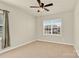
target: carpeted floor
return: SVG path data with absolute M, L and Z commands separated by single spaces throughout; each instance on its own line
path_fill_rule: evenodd
M 76 52 L 74 48 L 72 47 L 74 46 L 66 45 L 65 45 L 53 43 L 45 42 L 37 41 L 32 43 L 31 43 L 22 47 L 15 49 L 6 53 L 0 55 L 0 58 L 61 58 L 59 57 L 63 58 L 63 57 L 67 58 L 78 57 Z

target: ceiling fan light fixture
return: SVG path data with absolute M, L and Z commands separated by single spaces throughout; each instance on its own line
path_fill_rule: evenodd
M 36 11 L 39 12 L 40 12 L 40 10 Z
M 50 10 L 44 7 L 48 7 L 53 6 L 53 3 L 47 4 L 46 5 L 39 0 L 36 1 L 38 2 L 39 6 L 30 6 L 30 8 L 40 8 L 44 9 L 44 10 L 49 12 Z M 39 10 L 36 12 L 40 12 L 40 10 Z

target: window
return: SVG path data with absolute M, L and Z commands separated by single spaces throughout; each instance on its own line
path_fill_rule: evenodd
M 3 14 L 0 13 L 0 37 L 4 36 L 3 35 Z
M 43 23 L 43 34 L 46 35 L 60 35 L 61 33 L 61 22 L 62 24 L 61 19 L 55 19 L 53 20 L 45 20 Z

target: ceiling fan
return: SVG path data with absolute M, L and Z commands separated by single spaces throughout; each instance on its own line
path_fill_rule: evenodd
M 36 1 L 38 2 L 39 6 L 30 6 L 30 8 L 41 8 L 47 11 L 51 11 L 45 7 L 53 6 L 53 3 L 47 4 L 46 5 L 39 0 Z M 40 12 L 40 10 L 37 11 Z

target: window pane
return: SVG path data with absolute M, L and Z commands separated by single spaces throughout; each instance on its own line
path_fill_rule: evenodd
M 51 25 L 46 25 L 44 28 L 45 34 L 51 34 Z
M 4 15 L 0 14 L 0 25 L 4 24 L 3 23 L 3 16 Z

